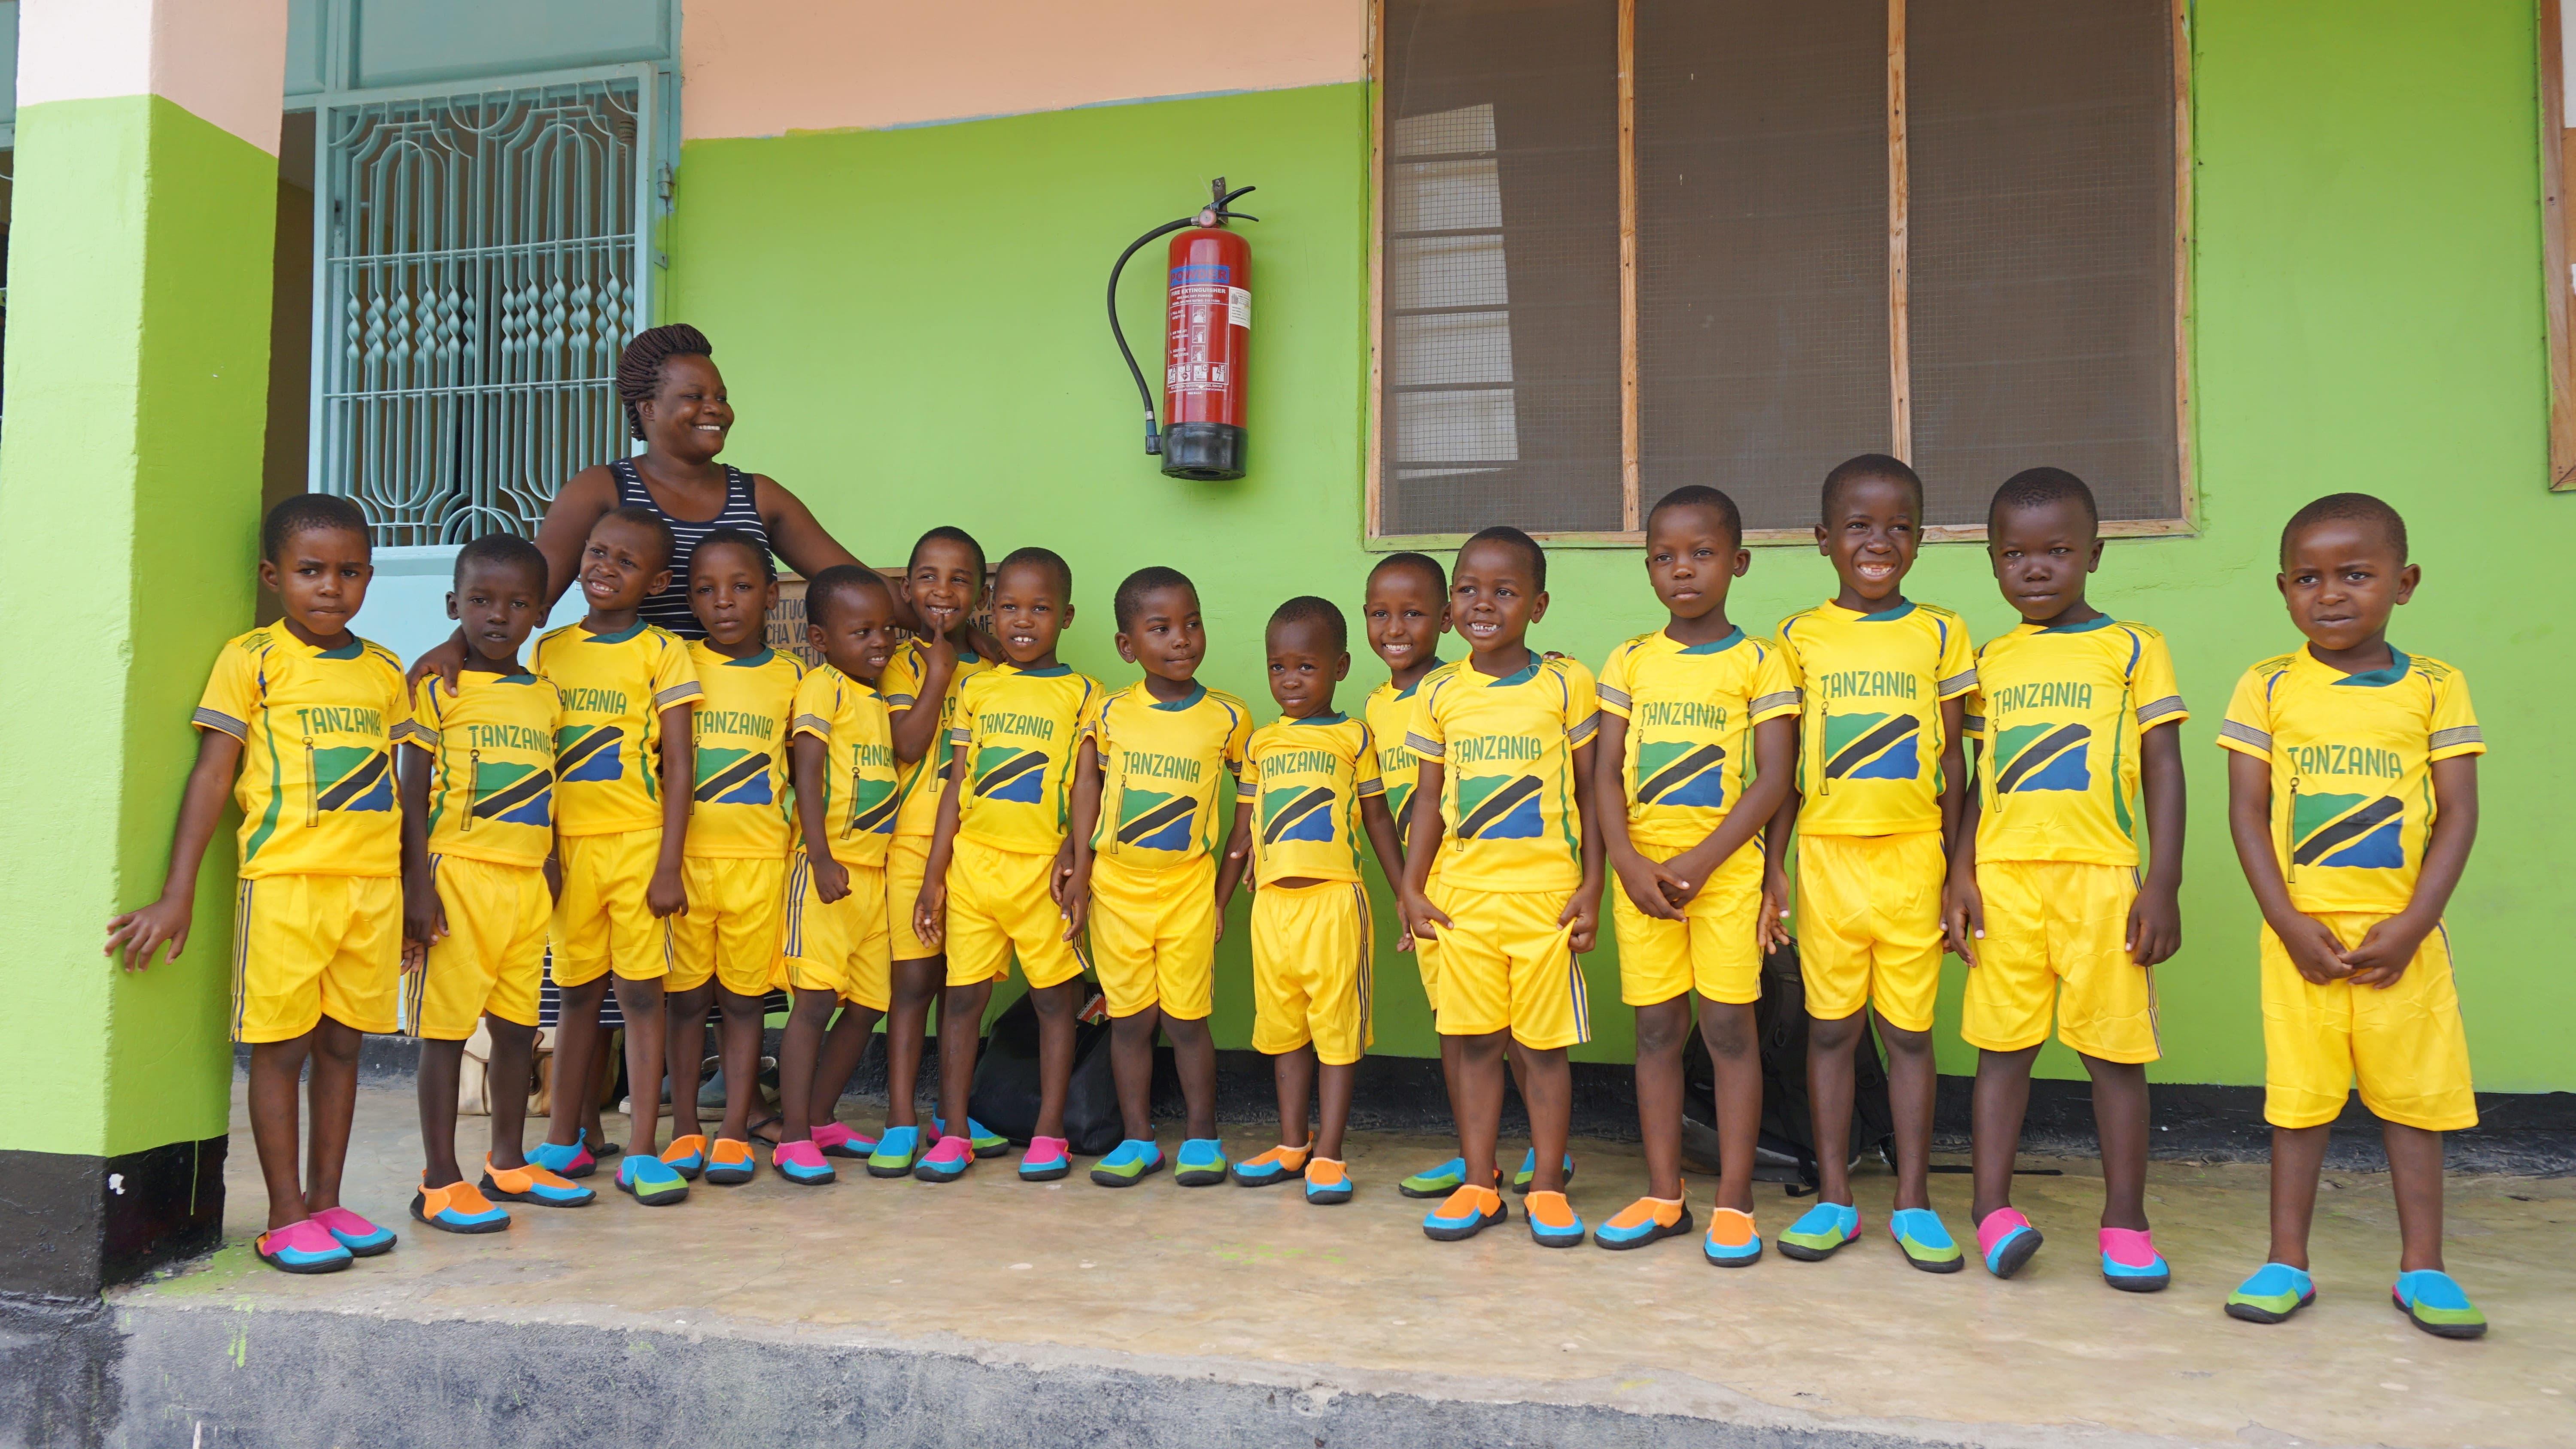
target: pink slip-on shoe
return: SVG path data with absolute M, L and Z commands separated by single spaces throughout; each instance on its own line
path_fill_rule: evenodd
M 1048 1181 L 1065 1177 L 1070 1172 L 1069 1142 L 1064 1138 L 1032 1137 L 1018 1167 L 1018 1175 L 1024 1181 Z
M 2010 1206 L 1988 1213 L 1977 1225 L 1976 1236 L 1985 1265 L 1994 1276 L 2008 1279 L 2029 1261 L 2043 1243 L 2043 1239 L 2024 1214 Z
M 874 1154 L 879 1142 L 841 1123 L 834 1122 L 813 1127 L 810 1138 L 818 1151 L 825 1156 L 864 1160 Z
M 920 1180 L 943 1183 L 954 1181 L 964 1173 L 974 1160 L 971 1143 L 964 1137 L 944 1136 L 914 1166 L 913 1175 Z
M 2153 1292 L 2162 1290 L 2170 1284 L 2170 1267 L 2154 1247 L 2150 1230 L 2099 1229 L 2103 1277 L 2111 1287 L 2128 1292 Z

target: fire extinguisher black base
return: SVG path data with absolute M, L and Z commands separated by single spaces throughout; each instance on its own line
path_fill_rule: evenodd
M 1171 424 L 1162 435 L 1163 473 L 1168 476 L 1199 481 L 1237 480 L 1245 475 L 1246 430 L 1238 425 L 1204 422 Z

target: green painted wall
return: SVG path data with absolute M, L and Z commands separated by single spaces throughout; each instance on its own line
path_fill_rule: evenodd
M 729 458 L 785 480 L 871 562 L 891 562 L 929 524 L 964 523 L 996 550 L 1043 541 L 1074 561 L 1080 612 L 1068 658 L 1108 680 L 1131 679 L 1110 648 L 1109 591 L 1130 568 L 1168 562 L 1199 580 L 1213 635 L 1207 680 L 1265 704 L 1257 639 L 1269 609 L 1289 594 L 1321 591 L 1355 610 L 1366 568 L 1359 501 L 1365 382 L 1368 105 L 1364 86 L 1340 86 L 999 119 L 944 127 L 692 143 L 683 154 L 669 312 L 711 332 L 742 418 Z M 2563 644 L 2504 574 L 2493 540 L 2525 541 L 2550 560 L 2576 542 L 2576 499 L 2546 496 L 2532 9 L 2516 0 L 2310 8 L 2205 0 L 2197 8 L 2196 438 L 2203 535 L 2114 545 L 2095 590 L 2102 606 L 2168 632 L 2195 716 L 2184 728 L 2194 801 L 2183 955 L 2160 970 L 2165 1081 L 2253 1083 L 2261 1077 L 2253 912 L 2224 837 L 2217 718 L 2239 671 L 2296 643 L 2272 588 L 2277 527 L 2301 501 L 2345 487 L 2382 492 L 2409 513 L 2427 583 L 2394 635 L 2401 648 L 2443 656 L 2468 671 L 2491 738 L 2483 843 L 2451 916 L 2482 1089 L 2576 1088 L 2563 1038 L 2576 995 L 2548 881 L 2576 785 L 2527 723 L 2567 704 L 2564 682 L 2527 666 Z M 1099 312 L 1106 267 L 1132 236 L 1190 206 L 1214 174 L 1256 184 L 1253 476 L 1229 485 L 1164 480 L 1137 449 L 1133 396 Z M 1567 548 L 1553 557 L 1553 612 L 1533 638 L 1596 664 L 1619 639 L 1661 622 L 1633 552 Z M 1830 569 L 1808 549 L 1759 553 L 1733 613 L 1758 630 L 1831 592 Z M 1926 555 L 1909 593 L 1964 610 L 1982 634 L 2010 626 L 1978 548 L 1946 546 Z M 1380 953 L 1379 1051 L 1426 1055 L 1434 1046 L 1409 958 Z M 1621 1061 L 1632 1044 L 1611 950 L 1589 957 L 1597 1036 L 1580 1057 Z M 1237 929 L 1219 956 L 1219 1035 L 1232 1046 L 1249 1036 L 1248 965 Z M 1149 266 L 1125 294 L 1130 338 L 1158 336 L 1159 291 Z M 1945 1071 L 1972 1067 L 1954 1028 L 1961 969 L 1954 960 L 1945 994 Z M 1345 704 L 1381 677 L 1362 653 Z M 2081 1075 L 2054 1046 L 2042 1070 Z
M 105 1156 L 225 1132 L 231 1055 L 226 1038 L 231 910 L 229 827 L 208 861 L 186 956 L 139 975 L 124 975 L 100 955 L 105 920 L 159 892 L 178 798 L 196 747 L 188 720 L 218 644 L 250 620 L 266 381 L 276 159 L 164 99 L 135 97 L 31 105 L 17 114 L 5 440 L 0 440 L 0 536 L 21 541 L 18 565 L 0 572 L 0 610 L 20 644 L 0 656 L 0 876 L 11 882 L 0 908 L 0 1048 L 0 1146 Z

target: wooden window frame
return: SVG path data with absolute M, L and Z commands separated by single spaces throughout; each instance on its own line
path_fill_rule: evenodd
M 2576 491 L 2576 354 L 2576 345 L 2571 345 L 2571 306 L 2576 306 L 2576 286 L 2571 286 L 2566 181 L 2576 165 L 2568 150 L 2564 54 L 2564 0 L 2538 0 L 2536 7 L 2539 71 L 2539 149 L 2543 192 L 2546 326 L 2550 405 L 2548 446 L 2550 491 Z
M 1637 189 L 1635 163 L 1634 0 L 1616 0 L 1619 218 L 1622 530 L 1533 533 L 1549 546 L 1634 547 L 1643 545 L 1637 301 Z M 2200 513 L 2194 466 L 2190 314 L 2192 253 L 2191 0 L 2169 0 L 2173 63 L 2174 187 L 2174 361 L 2179 517 L 2103 521 L 2099 532 L 2107 538 L 2197 535 Z M 1382 455 L 1385 155 L 1384 0 L 1369 0 L 1367 57 L 1370 97 L 1370 145 L 1363 547 L 1368 550 L 1451 549 L 1464 545 L 1467 534 L 1391 534 L 1384 529 Z M 2552 287 L 2549 338 L 2553 381 L 2552 486 L 2576 489 L 2576 369 L 2570 363 L 2568 250 L 2560 226 L 2560 183 L 2567 166 L 2559 155 L 2558 0 L 2541 0 L 2545 100 L 2543 112 Z M 1909 197 L 1905 101 L 1906 0 L 1888 0 L 1888 281 L 1892 422 L 1896 457 L 1912 459 L 1907 212 Z M 1813 545 L 1811 528 L 1747 529 L 1746 546 Z M 1926 543 L 1983 543 L 1988 530 L 1981 524 L 1925 526 Z

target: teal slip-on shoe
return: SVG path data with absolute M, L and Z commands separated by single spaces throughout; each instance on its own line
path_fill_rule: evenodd
M 1507 1220 L 1510 1212 L 1501 1195 L 1489 1189 L 1481 1190 L 1462 1186 L 1426 1216 L 1423 1226 L 1426 1236 L 1436 1241 L 1462 1241 Z
M 597 1165 L 594 1156 L 586 1149 L 584 1139 L 586 1133 L 577 1133 L 575 1142 L 567 1145 L 543 1143 L 525 1153 L 526 1160 L 565 1179 L 578 1179 L 594 1174 Z
M 1462 1157 L 1454 1157 L 1430 1168 L 1402 1179 L 1397 1186 L 1403 1196 L 1419 1199 L 1445 1198 L 1465 1184 L 1465 1166 Z
M 979 1159 L 995 1157 L 1007 1153 L 1011 1144 L 1007 1138 L 994 1132 L 970 1117 L 967 1123 L 967 1135 L 974 1156 Z M 934 1134 L 945 1135 L 944 1119 L 934 1118 L 933 1128 Z
M 2243 1321 L 2265 1324 L 2279 1324 L 2315 1301 L 2314 1284 L 2308 1272 L 2278 1263 L 2266 1263 L 2237 1287 L 2225 1300 L 2225 1313 Z
M 1090 1179 L 1101 1186 L 1117 1188 L 1131 1187 L 1165 1166 L 1165 1158 L 1155 1143 L 1149 1140 L 1131 1139 L 1121 1142 L 1091 1169 Z
M 631 1196 L 641 1205 L 654 1207 L 675 1205 L 686 1200 L 690 1191 L 689 1183 L 676 1170 L 656 1157 L 638 1154 L 626 1156 L 621 1162 L 615 1179 L 618 1190 Z
M 1856 1206 L 1818 1202 L 1778 1237 L 1778 1246 L 1784 1256 L 1803 1261 L 1824 1261 L 1858 1236 L 1860 1221 Z
M 911 1175 L 920 1155 L 920 1132 L 917 1126 L 900 1126 L 887 1129 L 867 1159 L 867 1171 L 871 1176 L 881 1178 L 897 1178 Z
M 1512 1189 L 1515 1193 L 1525 1195 L 1529 1192 L 1535 1179 L 1536 1163 L 1535 1149 L 1525 1151 L 1524 1159 L 1512 1178 Z M 1573 1160 L 1568 1152 L 1563 1159 L 1563 1181 L 1569 1185 L 1575 1170 Z
M 1960 1272 L 1965 1266 L 1964 1255 L 1936 1213 L 1928 1209 L 1901 1209 L 1892 1212 L 1889 1223 L 1890 1231 L 1909 1264 L 1922 1271 L 1944 1274 Z
M 2454 1339 L 2469 1339 L 2484 1336 L 2489 1325 L 2456 1282 L 2441 1270 L 2416 1270 L 2400 1274 L 2391 1287 L 2392 1302 L 2419 1329 L 2436 1336 Z
M 1176 1155 L 1174 1176 L 1176 1184 L 1186 1187 L 1200 1187 L 1220 1184 L 1225 1181 L 1229 1164 L 1224 1154 L 1221 1141 L 1217 1139 L 1185 1139 Z

